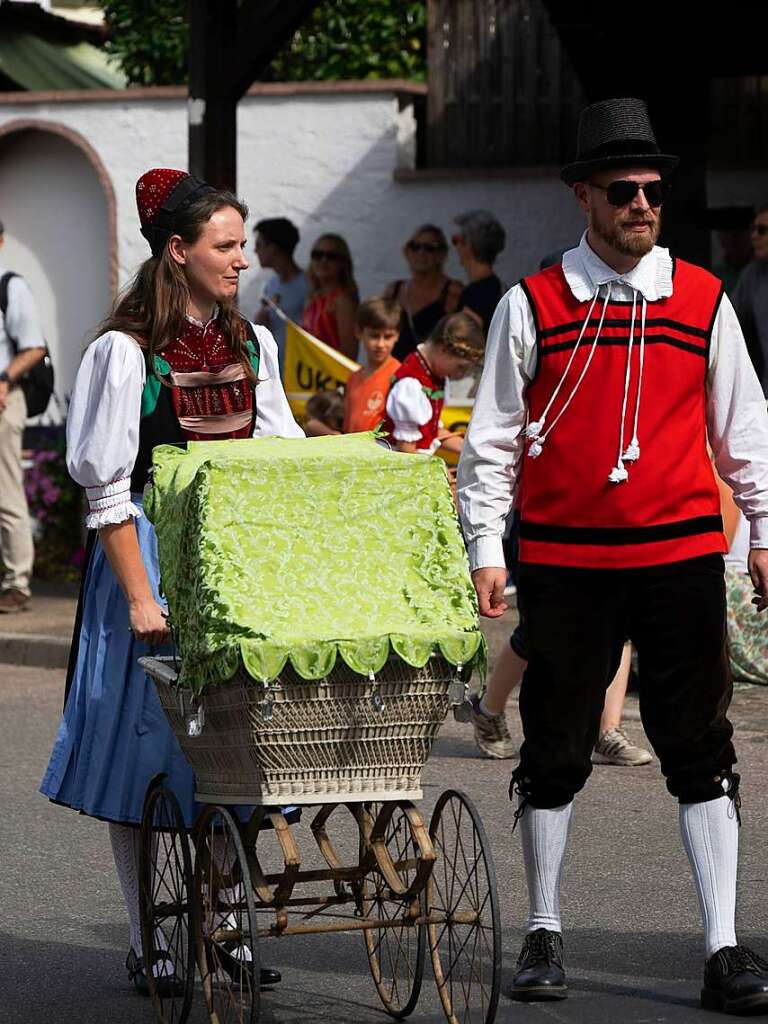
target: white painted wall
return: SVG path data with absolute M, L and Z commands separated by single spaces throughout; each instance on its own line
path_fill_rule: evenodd
M 510 283 L 534 269 L 543 253 L 573 241 L 581 224 L 567 192 L 557 180 L 539 177 L 489 180 L 397 182 L 393 179 L 398 157 L 398 101 L 391 93 L 245 97 L 239 111 L 239 192 L 251 207 L 252 223 L 263 217 L 281 215 L 294 219 L 302 236 L 297 258 L 305 264 L 314 238 L 329 229 L 345 235 L 352 249 L 361 296 L 377 294 L 389 280 L 407 274 L 400 250 L 413 227 L 425 221 L 436 221 L 451 235 L 453 214 L 483 205 L 494 211 L 508 230 L 508 247 L 497 265 L 502 278 Z M 21 117 L 62 124 L 83 136 L 97 152 L 111 179 L 116 193 L 120 282 L 124 284 L 149 252 L 139 232 L 134 197 L 135 180 L 150 166 L 187 166 L 186 103 L 181 99 L 149 99 L 139 96 L 133 99 L 0 106 L 0 126 Z M 256 310 L 261 276 L 255 266 L 245 274 L 240 302 L 245 312 Z M 23 194 L 28 185 L 0 149 L 0 172 Z M 68 242 L 79 247 L 88 236 L 85 220 Z M 452 256 L 447 270 L 461 277 L 460 265 Z M 53 181 L 49 166 L 42 175 Z M 91 326 L 84 318 L 81 331 Z M 89 177 L 88 188 L 98 188 Z
M 10 134 L 0 140 L 0 215 L 5 227 L 5 243 L 0 254 L 1 264 L 23 275 L 31 285 L 56 371 L 56 391 L 61 398 L 70 392 L 81 349 L 96 324 L 105 316 L 109 303 L 109 243 L 106 199 L 93 168 L 81 150 L 59 135 L 34 131 Z
M 413 228 L 426 220 L 439 223 L 450 237 L 454 214 L 482 206 L 494 211 L 508 232 L 507 248 L 497 264 L 500 275 L 509 285 L 536 268 L 543 254 L 576 242 L 583 224 L 573 198 L 555 175 L 516 175 L 507 178 L 395 181 L 394 172 L 404 147 L 404 122 L 393 94 L 301 94 L 289 96 L 261 95 L 244 98 L 239 109 L 239 192 L 251 208 L 252 222 L 267 216 L 288 215 L 301 230 L 298 260 L 305 264 L 314 238 L 324 231 L 336 231 L 348 238 L 362 297 L 378 293 L 389 280 L 407 274 L 400 250 Z M 139 233 L 134 198 L 135 180 L 151 165 L 187 166 L 186 103 L 180 98 L 148 98 L 138 93 L 131 98 L 32 105 L 0 104 L 0 125 L 19 117 L 54 121 L 78 132 L 96 149 L 114 185 L 117 203 L 119 273 L 123 284 L 149 252 Z M 714 202 L 734 202 L 758 198 L 763 186 L 753 175 L 714 176 Z M 240 304 L 246 314 L 255 310 L 260 289 L 258 269 L 252 268 L 244 278 Z M 88 240 L 90 228 L 84 220 L 68 241 L 70 261 L 77 245 L 77 261 L 83 261 L 81 242 Z M 462 273 L 453 255 L 446 268 L 457 277 Z M 0 150 L 0 174 L 13 177 Z M 36 250 L 38 233 L 27 242 L 28 251 Z M 17 180 L 14 187 L 23 195 L 28 183 Z M 85 330 L 92 320 L 83 315 L 79 330 Z M 75 193 L 75 181 L 71 174 L 66 183 Z M 52 180 L 49 170 L 42 177 Z
M 335 231 L 348 238 L 362 297 L 380 292 L 388 281 L 408 274 L 400 249 L 414 228 L 425 221 L 442 225 L 449 238 L 454 228 L 453 215 L 482 206 L 493 211 L 508 231 L 508 244 L 498 263 L 499 275 L 510 284 L 538 267 L 539 259 L 552 249 L 567 245 L 579 234 L 580 220 L 567 190 L 553 177 L 396 182 L 394 176 L 398 155 L 398 114 L 396 98 L 387 96 L 335 95 L 246 100 L 241 107 L 239 125 L 239 187 L 256 218 L 286 214 L 299 226 L 302 236 L 298 260 L 305 263 L 314 239 L 324 231 Z M 255 285 L 247 281 L 242 292 L 244 308 L 256 293 Z M 462 269 L 453 255 L 448 264 L 448 271 L 460 278 Z

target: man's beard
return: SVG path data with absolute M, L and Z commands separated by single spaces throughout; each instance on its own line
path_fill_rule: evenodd
M 647 220 L 650 229 L 648 233 L 639 234 L 625 229 L 620 223 L 614 222 L 604 225 L 593 212 L 590 217 L 590 229 L 596 233 L 601 239 L 622 255 L 642 257 L 651 251 L 659 237 L 661 224 L 661 218 L 658 214 L 653 221 Z

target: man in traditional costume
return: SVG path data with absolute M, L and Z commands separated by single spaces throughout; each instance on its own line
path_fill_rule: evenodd
M 670 791 L 679 800 L 682 837 L 691 864 L 704 920 L 706 959 L 701 1005 L 718 1011 L 768 1013 L 768 963 L 737 942 L 734 926 L 739 816 L 739 778 L 727 710 L 732 692 L 725 647 L 726 616 L 722 553 L 726 550 L 711 456 L 750 524 L 750 569 L 761 611 L 768 601 L 768 415 L 733 309 L 716 277 L 657 246 L 661 208 L 677 158 L 659 151 L 645 105 L 638 99 L 612 99 L 585 108 L 579 125 L 577 159 L 562 170 L 589 222 L 578 246 L 565 252 L 561 263 L 525 279 L 503 296 L 490 328 L 484 371 L 458 472 L 459 501 L 481 613 L 494 617 L 503 613 L 506 576 L 501 541 L 505 516 L 516 501 L 521 514 L 518 604 L 525 619 L 529 658 L 519 701 L 525 739 L 511 789 L 516 793 L 530 906 L 525 940 L 509 995 L 526 1000 L 563 998 L 566 994 L 559 902 L 559 883 L 574 796 L 587 781 L 606 687 L 617 669 L 624 641 L 630 638 L 639 652 L 642 718 Z

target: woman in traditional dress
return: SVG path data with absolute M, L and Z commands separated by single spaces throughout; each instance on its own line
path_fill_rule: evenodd
M 151 779 L 162 771 L 179 801 L 188 828 L 195 820 L 194 776 L 168 724 L 153 685 L 138 664 L 138 657 L 169 640 L 165 604 L 160 596 L 156 533 L 142 512 L 142 494 L 147 478 L 156 444 L 272 435 L 303 436 L 290 411 L 280 380 L 276 344 L 268 330 L 245 322 L 235 307 L 239 274 L 249 266 L 244 256 L 246 207 L 231 193 L 218 190 L 182 171 L 154 168 L 139 179 L 136 190 L 141 230 L 152 252 L 84 355 L 73 391 L 67 426 L 67 463 L 72 477 L 86 489 L 89 507 L 86 523 L 93 541 L 84 576 L 70 665 L 65 709 L 41 791 L 53 801 L 108 822 L 111 843 L 130 922 L 128 974 L 139 992 L 147 993 L 147 979 L 141 956 L 138 869 L 139 829 L 145 792 Z M 161 972 L 157 984 L 174 991 L 174 976 Z M 279 981 L 279 973 L 263 971 L 262 983 Z

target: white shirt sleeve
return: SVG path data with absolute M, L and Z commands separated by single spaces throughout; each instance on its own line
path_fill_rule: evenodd
M 12 337 L 19 351 L 42 347 L 46 344 L 34 300 L 28 284 L 21 276 L 14 276 L 8 283 L 8 303 L 5 318 L 5 327 L 8 335 Z
M 264 326 L 252 325 L 258 339 L 260 352 L 258 379 L 259 383 L 255 389 L 256 415 L 253 437 L 276 436 L 285 438 L 305 436 L 304 432 L 294 419 L 280 377 L 277 345 L 270 331 Z
M 457 493 L 460 516 L 467 543 L 471 570 L 486 567 L 505 567 L 502 539 L 506 519 L 515 499 L 527 412 L 525 392 L 535 373 L 537 356 L 535 323 L 526 295 L 520 285 L 516 285 L 501 299 L 489 328 L 483 371 L 461 454 L 457 474 Z
M 424 393 L 422 385 L 415 377 L 402 377 L 392 386 L 387 397 L 386 410 L 393 423 L 393 436 L 397 441 L 408 442 L 415 442 L 420 440 L 422 436 L 420 428 L 429 423 L 433 414 L 432 405 Z
M 67 421 L 67 465 L 72 478 L 85 488 L 89 504 L 86 527 L 94 529 L 139 517 L 142 512 L 130 501 L 130 476 L 138 453 L 141 399 L 145 376 L 145 358 L 137 343 L 126 334 L 112 331 L 101 336 L 86 349 L 78 371 L 70 403 Z
M 768 548 L 768 415 L 765 397 L 748 355 L 742 332 L 732 305 L 727 296 L 723 296 L 712 331 L 707 387 L 707 421 L 709 441 L 718 473 L 733 491 L 735 502 L 750 522 L 750 547 Z

